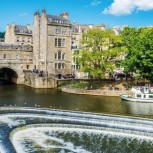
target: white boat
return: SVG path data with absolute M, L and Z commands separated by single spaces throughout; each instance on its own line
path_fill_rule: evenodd
M 149 86 L 146 86 L 142 87 L 132 87 L 131 91 L 133 93 L 131 94 L 121 94 L 120 97 L 124 100 L 136 102 L 153 102 L 153 92 L 152 88 L 148 87 Z

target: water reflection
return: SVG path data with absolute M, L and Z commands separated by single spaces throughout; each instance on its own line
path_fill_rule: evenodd
M 153 103 L 134 102 L 123 101 L 124 104 L 126 108 L 126 113 L 136 115 L 149 115 L 153 116 Z
M 0 85 L 0 106 L 9 106 L 30 107 L 38 107 L 51 108 L 67 110 L 83 111 L 87 112 L 102 113 L 114 114 L 129 115 L 137 115 L 144 116 L 149 115 L 149 117 L 153 117 L 153 103 L 141 103 L 129 102 L 121 101 L 120 97 L 110 97 L 98 96 L 80 95 L 70 94 L 59 91 L 61 90 L 51 89 L 36 89 L 21 85 L 6 85 L 4 86 Z

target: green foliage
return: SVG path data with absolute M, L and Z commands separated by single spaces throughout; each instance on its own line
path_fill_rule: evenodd
M 4 38 L 5 34 L 5 32 L 0 32 L 0 38 Z
M 108 29 L 103 31 L 103 30 L 96 28 L 98 29 L 93 29 L 88 31 L 88 32 L 83 34 L 82 41 L 83 49 L 78 52 L 74 53 L 74 57 L 77 57 L 78 59 L 78 64 L 79 62 L 81 66 L 81 70 L 84 72 L 88 72 L 88 73 L 96 78 L 103 78 L 105 77 L 105 73 L 112 73 L 113 71 L 116 67 L 116 61 L 120 54 L 123 48 L 122 47 L 122 40 L 120 36 L 116 36 L 114 32 L 114 31 Z
M 125 69 L 126 72 L 134 72 L 138 75 L 136 76 L 142 77 L 151 81 L 152 83 L 153 81 L 153 28 L 139 28 L 141 29 L 131 28 L 128 27 L 124 29 L 122 33 L 123 45 L 127 48 L 126 57 L 122 64 Z

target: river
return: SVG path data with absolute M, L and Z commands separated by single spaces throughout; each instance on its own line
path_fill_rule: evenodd
M 137 116 L 144 117 L 153 118 L 153 103 L 143 103 L 129 102 L 123 101 L 118 97 L 109 97 L 99 96 L 81 95 L 77 95 L 73 94 L 65 93 L 57 89 L 35 89 L 27 86 L 21 85 L 0 85 L 0 106 L 7 106 L 12 107 L 10 106 L 23 107 L 34 107 L 49 108 L 56 109 L 69 110 L 86 112 L 101 113 L 112 114 L 116 114 L 130 116 Z

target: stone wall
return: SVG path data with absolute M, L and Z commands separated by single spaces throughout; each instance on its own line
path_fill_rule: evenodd
M 46 76 L 39 77 L 39 75 L 35 74 L 34 74 L 31 72 L 24 72 L 24 84 L 31 87 L 36 88 L 53 88 L 57 87 L 57 83 L 55 79 L 46 77 Z
M 31 46 L 12 45 L 4 44 L 0 44 L 0 68 L 7 68 L 12 70 L 16 73 L 18 77 L 16 78 L 12 77 L 12 82 L 14 82 L 18 84 L 23 84 L 24 82 L 24 77 L 23 70 L 29 69 L 33 69 L 33 65 L 32 61 L 33 55 L 33 50 Z
M 94 95 L 109 96 L 120 96 L 120 94 L 131 94 L 131 91 L 127 90 L 101 90 L 103 89 L 91 90 L 79 89 L 73 88 L 69 88 L 63 87 L 65 88 L 62 88 L 63 93 L 64 92 L 76 94 L 81 94 Z

